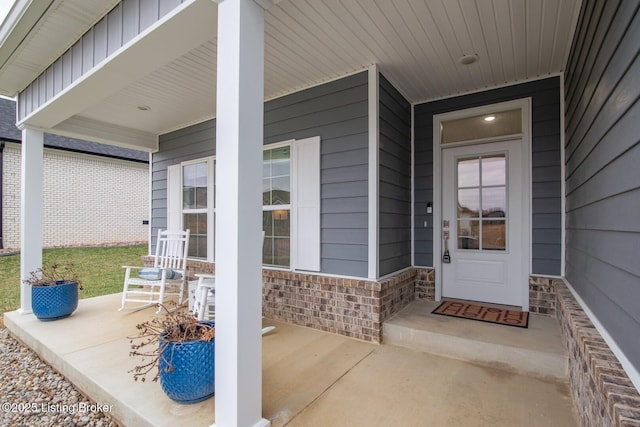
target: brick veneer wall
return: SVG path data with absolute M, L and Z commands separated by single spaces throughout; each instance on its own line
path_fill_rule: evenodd
M 43 194 L 43 247 L 99 245 L 113 243 L 135 243 L 148 241 L 149 227 L 141 222 L 149 218 L 149 169 L 147 164 L 45 148 L 43 160 L 44 175 Z M 3 153 L 3 241 L 5 248 L 19 249 L 20 243 L 21 156 L 21 145 L 8 142 Z
M 640 427 L 640 396 L 617 359 L 570 291 L 561 280 L 554 283 L 557 297 L 557 316 L 561 326 L 563 340 L 569 352 L 569 379 L 574 398 L 583 426 L 615 427 Z
M 415 268 L 416 273 L 415 278 L 415 299 L 423 299 L 429 301 L 435 301 L 435 270 L 432 268 L 419 267 Z
M 549 317 L 557 317 L 556 300 L 557 300 L 556 291 L 556 286 L 563 283 L 560 278 L 554 278 L 535 276 L 529 276 L 529 312 L 536 314 Z
M 407 270 L 380 281 L 374 281 L 334 277 L 275 270 L 263 269 L 263 313 L 267 317 L 367 341 L 378 343 L 382 342 L 382 322 L 400 310 L 414 299 L 415 269 Z

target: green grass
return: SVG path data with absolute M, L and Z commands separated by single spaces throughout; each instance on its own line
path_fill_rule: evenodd
M 80 298 L 85 298 L 121 292 L 124 278 L 124 271 L 120 266 L 125 265 L 141 265 L 140 257 L 147 254 L 147 245 L 125 247 L 52 249 L 43 251 L 43 263 L 49 263 L 72 264 L 82 283 L 84 289 L 80 291 Z M 20 255 L 0 256 L 0 309 L 0 320 L 4 312 L 16 310 L 20 304 Z

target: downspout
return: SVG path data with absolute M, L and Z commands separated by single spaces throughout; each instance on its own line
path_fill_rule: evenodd
M 5 145 L 5 142 L 0 142 L 0 249 L 4 249 L 3 242 L 3 185 L 3 153 Z

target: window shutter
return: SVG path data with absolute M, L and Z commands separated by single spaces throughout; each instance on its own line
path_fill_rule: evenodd
M 320 136 L 295 141 L 294 173 L 295 187 L 294 215 L 295 261 L 294 268 L 298 270 L 315 271 L 320 271 Z
M 171 230 L 182 229 L 181 212 L 182 212 L 181 205 L 181 181 L 182 169 L 180 164 L 168 166 L 167 171 L 167 229 Z

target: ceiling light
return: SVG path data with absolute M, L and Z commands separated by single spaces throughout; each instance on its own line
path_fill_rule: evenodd
M 137 108 L 138 110 L 143 111 L 148 111 L 152 108 L 146 105 L 138 105 Z
M 478 56 L 475 54 L 472 54 L 468 55 L 464 55 L 458 59 L 458 63 L 465 65 L 469 65 L 474 63 L 478 61 Z
M 491 115 L 489 116 L 485 116 L 483 120 L 487 122 L 490 122 L 494 121 L 496 117 Z

